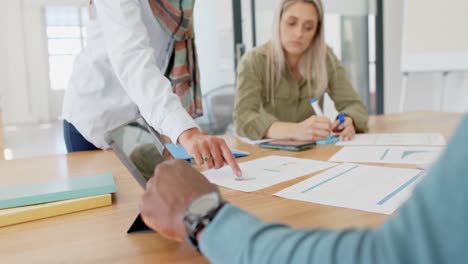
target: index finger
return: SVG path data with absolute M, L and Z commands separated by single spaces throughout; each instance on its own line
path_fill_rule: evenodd
M 224 141 L 220 146 L 220 148 L 222 152 L 223 157 L 229 166 L 230 166 L 237 177 L 241 177 L 242 176 L 242 172 L 230 149 L 228 147 Z

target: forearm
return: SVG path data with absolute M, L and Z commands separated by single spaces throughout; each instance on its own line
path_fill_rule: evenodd
M 353 120 L 353 124 L 355 129 L 357 133 L 362 133 L 367 132 L 368 128 L 367 126 L 368 118 L 368 114 L 366 109 L 364 105 L 359 101 L 354 103 L 356 104 L 352 104 L 339 111 L 347 116 L 351 117 Z
M 201 251 L 213 263 L 226 263 L 227 259 L 231 263 L 322 263 L 377 263 L 373 258 L 373 232 L 353 230 L 340 232 L 321 230 L 306 231 L 302 230 L 295 230 L 283 225 L 275 224 L 266 224 L 254 217 L 232 206 L 228 206 L 220 212 L 219 221 L 215 221 L 202 232 L 201 239 Z
M 296 123 L 275 121 L 266 132 L 264 138 L 279 139 L 290 139 L 294 138 L 293 134 L 292 132 L 296 130 L 297 125 Z
M 255 111 L 256 110 L 248 110 L 247 111 L 248 107 L 242 108 L 242 105 L 236 109 L 234 113 L 234 119 L 236 131 L 238 135 L 250 138 L 256 140 L 264 138 L 267 130 L 271 127 L 273 123 L 277 122 L 277 118 L 272 115 L 268 113 Z

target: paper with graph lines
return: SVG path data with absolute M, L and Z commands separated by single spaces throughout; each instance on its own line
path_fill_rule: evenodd
M 386 214 L 390 214 L 400 207 L 410 196 L 414 187 L 425 175 L 424 171 L 413 169 L 392 168 L 375 166 L 359 165 L 350 163 L 344 163 L 312 177 L 279 192 L 273 195 L 285 198 L 310 202 L 339 207 L 361 210 L 371 212 Z
M 269 156 L 265 157 L 245 162 L 239 164 L 244 176 L 240 177 L 241 178 L 235 176 L 230 167 L 226 166 L 218 170 L 213 169 L 202 172 L 209 181 L 217 185 L 241 191 L 248 192 L 254 191 L 268 187 L 286 181 L 322 170 L 329 168 L 338 164 L 307 159 L 303 159 L 285 156 Z
M 390 134 L 357 134 L 353 140 L 347 141 L 340 141 L 335 145 L 342 146 L 446 146 L 446 141 L 442 134 L 434 133 L 394 133 Z
M 385 147 L 381 146 L 367 147 L 357 147 L 352 146 L 348 147 L 344 147 L 332 156 L 329 160 L 331 162 L 348 162 L 371 163 L 380 163 L 403 164 L 413 164 L 430 163 L 436 160 L 442 151 L 443 147 Z

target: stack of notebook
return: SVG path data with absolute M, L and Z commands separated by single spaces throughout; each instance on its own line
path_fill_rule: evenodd
M 66 178 L 47 182 L 4 187 L 0 187 L 0 227 L 65 214 L 105 206 L 112 204 L 112 199 L 111 194 L 117 191 L 113 177 L 111 173 L 104 173 L 95 175 Z

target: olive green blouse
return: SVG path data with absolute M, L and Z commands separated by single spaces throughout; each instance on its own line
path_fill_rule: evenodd
M 237 134 L 252 139 L 259 139 L 263 138 L 267 130 L 275 121 L 292 122 L 300 122 L 315 114 L 310 104 L 313 92 L 308 91 L 307 80 L 298 81 L 293 76 L 289 66 L 274 93 L 274 102 L 267 100 L 266 83 L 266 49 L 271 44 L 267 43 L 246 53 L 238 66 L 237 83 L 234 114 L 233 115 Z M 338 111 L 352 118 L 357 132 L 366 132 L 368 115 L 366 108 L 353 88 L 344 68 L 336 57 L 332 50 L 328 47 L 327 54 L 327 69 L 329 81 L 326 91 L 333 100 Z M 319 104 L 323 107 L 323 94 L 319 100 Z M 312 90 L 317 88 L 312 80 Z

